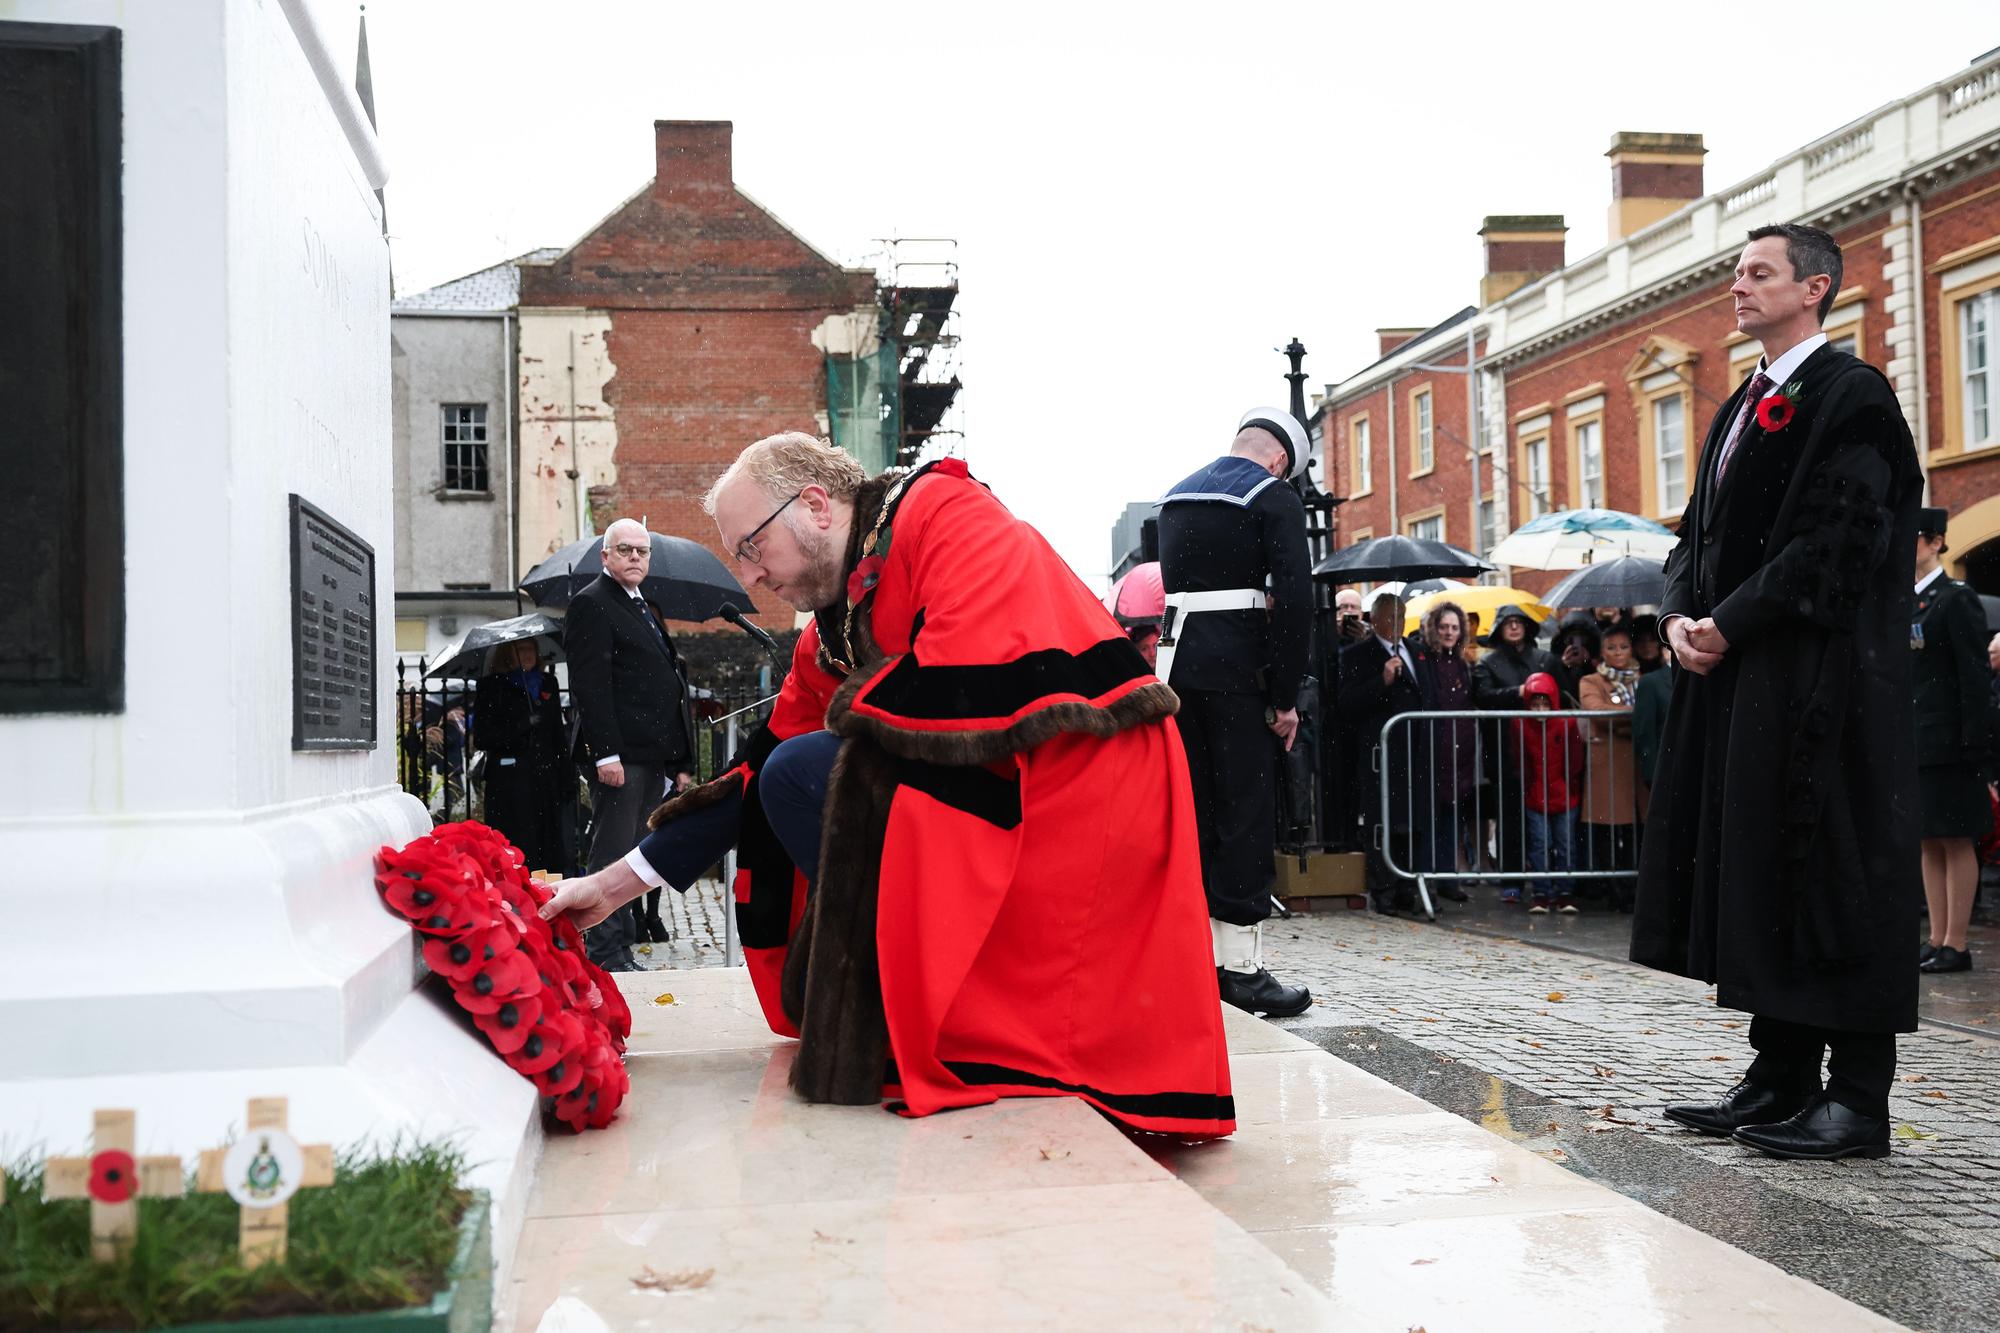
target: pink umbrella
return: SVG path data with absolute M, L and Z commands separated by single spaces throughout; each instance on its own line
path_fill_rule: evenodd
M 1157 627 L 1164 615 L 1165 597 L 1159 561 L 1137 565 L 1114 585 L 1105 603 L 1120 624 L 1129 629 L 1144 627 Z

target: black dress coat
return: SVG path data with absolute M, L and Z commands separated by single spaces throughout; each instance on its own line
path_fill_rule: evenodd
M 691 762 L 692 754 L 683 671 L 671 641 L 647 607 L 606 574 L 602 574 L 574 596 L 565 614 L 564 641 L 573 704 L 578 714 L 577 756 L 587 767 L 612 754 L 627 763 L 674 765 Z
M 1339 660 L 1340 686 L 1337 703 L 1344 723 L 1353 727 L 1355 761 L 1351 772 L 1364 794 L 1357 802 L 1371 824 L 1383 822 L 1383 807 L 1379 771 L 1372 765 L 1371 754 L 1382 746 L 1383 728 L 1392 717 L 1424 708 L 1422 683 L 1406 669 L 1385 686 L 1382 673 L 1390 653 L 1374 634 L 1342 650 Z M 1408 724 L 1394 733 L 1383 763 L 1390 775 L 1391 806 L 1387 823 L 1394 829 L 1410 828 L 1410 801 L 1413 763 L 1424 739 L 1417 728 Z M 1411 645 L 1411 657 L 1416 657 L 1415 645 Z
M 1969 586 L 1941 574 L 1915 597 L 1911 638 L 1917 757 L 1923 801 L 1921 831 L 1924 837 L 1982 837 L 1993 823 L 1984 781 L 1989 764 L 1989 710 L 1991 674 L 1986 661 L 1986 616 L 1977 594 Z
M 576 783 L 574 772 L 565 762 L 565 729 L 554 674 L 543 670 L 532 696 L 516 672 L 496 673 L 481 678 L 476 685 L 473 716 L 473 742 L 486 755 L 484 769 L 485 821 L 523 851 L 529 868 L 568 871 L 563 855 L 562 825 L 566 795 L 573 799 Z M 568 772 L 568 793 L 562 783 Z
M 1910 657 L 1911 560 L 1922 481 L 1908 428 L 1884 375 L 1848 354 L 1822 345 L 1798 369 L 1795 418 L 1775 431 L 1749 424 L 1719 486 L 1716 455 L 1748 387 L 1741 385 L 1712 422 L 1667 574 L 1661 616 L 1713 617 L 1730 647 L 1708 676 L 1676 670 L 1642 850 L 1631 957 L 1642 964 L 1713 982 L 1721 1006 L 1828 1029 L 1883 1033 L 1915 1030 L 1918 975 L 1911 960 L 1920 890 Z

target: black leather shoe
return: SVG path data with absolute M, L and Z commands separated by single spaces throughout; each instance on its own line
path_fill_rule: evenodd
M 1247 1012 L 1273 1017 L 1292 1017 L 1304 1012 L 1311 1004 L 1310 992 L 1306 987 L 1285 985 L 1279 982 L 1264 968 L 1248 975 L 1225 968 L 1217 968 L 1222 1001 Z
M 1961 950 L 1940 944 L 1931 955 L 1919 964 L 1919 971 L 1932 974 L 1968 971 L 1972 969 L 1972 957 L 1969 950 Z
M 643 930 L 648 942 L 665 943 L 671 939 L 671 935 L 660 916 L 655 912 L 644 917 Z
M 1679 1104 L 1664 1106 L 1663 1113 L 1671 1120 L 1707 1135 L 1725 1137 L 1747 1125 L 1767 1125 L 1787 1119 L 1799 1112 L 1820 1094 L 1818 1089 L 1808 1092 L 1786 1092 L 1755 1083 L 1746 1078 L 1729 1089 L 1718 1103 L 1706 1104 Z
M 1940 946 L 1926 942 L 1920 946 L 1919 957 L 1919 967 L 1928 962 L 1937 952 Z
M 1435 897 L 1456 903 L 1465 903 L 1469 901 L 1469 896 L 1464 889 L 1454 882 L 1446 882 L 1436 886 L 1434 890 Z
M 1821 1094 L 1797 1114 L 1779 1123 L 1745 1125 L 1735 1130 L 1734 1139 L 1780 1159 L 1829 1160 L 1847 1157 L 1884 1158 L 1890 1155 L 1889 1123 L 1885 1118 L 1863 1115 Z

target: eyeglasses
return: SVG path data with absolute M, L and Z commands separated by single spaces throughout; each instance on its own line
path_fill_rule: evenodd
M 796 493 L 775 510 L 735 546 L 735 553 L 740 561 L 753 564 L 761 563 L 761 549 L 756 540 L 759 534 L 780 516 L 788 507 L 802 496 L 803 491 Z
M 650 545 L 637 545 L 622 543 L 614 545 L 611 550 L 620 557 L 636 558 L 650 554 Z

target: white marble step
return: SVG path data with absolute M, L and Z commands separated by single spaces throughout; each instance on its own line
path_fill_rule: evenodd
M 1274 1027 L 1231 1013 L 1228 1024 L 1241 1128 L 1233 1140 L 1187 1148 L 1137 1144 L 1079 1101 L 1029 1098 L 909 1121 L 876 1109 L 804 1105 L 785 1085 L 792 1044 L 768 1033 L 742 970 L 704 969 L 621 977 L 635 1014 L 631 1100 L 609 1130 L 547 1143 L 500 1315 L 516 1333 L 588 1333 L 641 1327 L 1383 1329 L 1884 1329 L 1889 1323 L 1434 1107 Z

